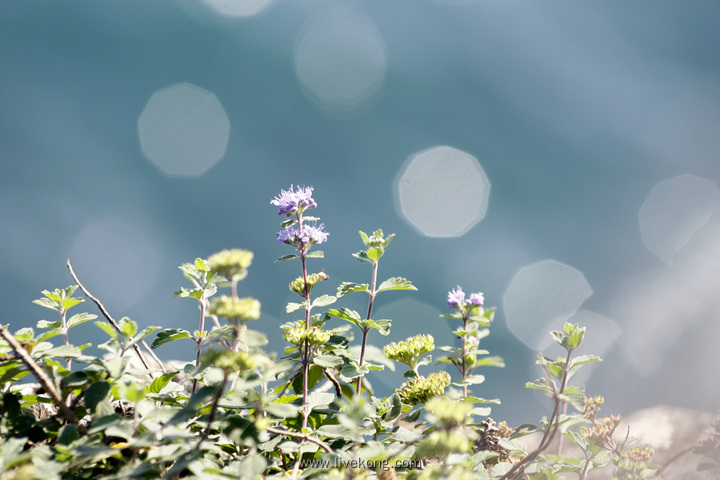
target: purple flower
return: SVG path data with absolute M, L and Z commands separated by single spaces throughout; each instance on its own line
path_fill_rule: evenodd
M 484 297 L 483 293 L 472 293 L 466 301 L 465 294 L 460 286 L 458 286 L 448 293 L 448 304 L 449 308 L 454 309 L 458 308 L 462 309 L 467 307 L 471 308 L 481 306 L 484 304 Z
M 465 303 L 465 295 L 460 286 L 458 286 L 448 293 L 448 305 L 450 309 L 457 308 L 461 308 Z
M 320 224 L 319 226 L 313 225 L 312 226 L 308 225 L 304 226 L 303 233 L 301 237 L 301 241 L 305 244 L 309 243 L 314 244 L 319 244 L 323 243 L 327 241 L 327 233 L 323 231 L 324 224 Z
M 475 306 L 482 306 L 484 303 L 484 297 L 483 293 L 479 292 L 478 293 L 474 293 L 470 294 L 469 299 L 467 303 L 470 305 Z
M 278 232 L 277 239 L 279 243 L 284 243 L 299 247 L 305 245 L 321 244 L 327 241 L 327 233 L 323 231 L 324 227 L 324 223 L 319 225 L 304 225 L 301 233 L 296 227 L 290 227 Z
M 281 190 L 281 194 L 275 197 L 270 203 L 279 207 L 278 215 L 284 215 L 289 217 L 306 208 L 313 208 L 318 206 L 312 197 L 313 187 L 298 187 L 294 190 L 292 185 L 288 190 Z

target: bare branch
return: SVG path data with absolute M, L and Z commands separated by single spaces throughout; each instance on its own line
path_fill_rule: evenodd
M 70 423 L 75 423 L 75 415 L 64 402 L 60 394 L 57 390 L 53 382 L 18 341 L 4 326 L 0 325 L 0 336 L 5 339 L 15 352 L 37 379 L 40 384 L 56 404 L 63 415 Z

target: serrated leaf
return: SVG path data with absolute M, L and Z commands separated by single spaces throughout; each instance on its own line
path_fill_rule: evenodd
M 289 255 L 284 255 L 275 260 L 275 263 L 278 263 L 299 259 L 300 257 L 294 254 L 287 254 Z
M 380 292 L 392 290 L 409 290 L 416 291 L 418 288 L 414 287 L 410 281 L 404 278 L 400 277 L 393 277 L 382 282 L 378 288 L 376 292 Z
M 305 307 L 306 303 L 307 302 L 296 303 L 298 302 L 289 302 L 286 306 L 286 313 L 291 313 Z
M 338 299 L 334 296 L 330 295 L 323 295 L 321 296 L 316 298 L 312 303 L 312 307 L 322 307 L 333 304 Z
M 200 288 L 190 290 L 183 287 L 179 291 L 174 294 L 175 297 L 184 298 L 194 298 L 200 300 L 204 294 L 204 290 Z
M 381 258 L 384 253 L 384 247 L 378 246 L 376 247 L 372 247 L 367 249 L 366 254 L 367 258 L 371 260 L 371 261 L 375 263 Z
M 132 320 L 128 317 L 122 317 L 118 323 L 121 332 L 126 338 L 130 338 L 136 334 L 138 330 L 138 326 L 136 322 Z
M 81 313 L 74 315 L 69 319 L 67 321 L 67 327 L 69 331 L 69 329 L 86 322 L 97 318 L 97 315 L 88 313 Z
M 167 329 L 163 331 L 158 333 L 156 338 L 153 342 L 151 346 L 152 349 L 155 349 L 162 345 L 176 340 L 183 339 L 192 339 L 190 332 L 182 329 Z
M 343 282 L 337 289 L 337 297 L 339 298 L 343 296 L 351 293 L 360 292 L 364 292 L 369 293 L 369 284 L 361 284 L 350 282 Z
M 355 311 L 345 307 L 338 310 L 336 309 L 330 309 L 327 313 L 328 315 L 346 320 L 358 326 L 361 319 L 360 314 Z
M 359 252 L 353 253 L 352 256 L 362 262 L 369 263 L 374 263 L 374 261 L 370 259 L 365 251 L 361 251 Z
M 36 327 L 39 328 L 45 329 L 56 328 L 60 328 L 61 326 L 61 321 L 55 321 L 39 320 L 37 323 Z
M 360 324 L 365 325 L 371 328 L 377 329 L 380 334 L 384 336 L 389 335 L 391 327 L 392 322 L 390 319 L 386 319 L 374 320 L 370 319 L 359 322 Z

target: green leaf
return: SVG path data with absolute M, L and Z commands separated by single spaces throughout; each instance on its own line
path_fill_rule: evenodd
M 284 255 L 278 258 L 275 262 L 275 263 L 279 263 L 293 260 L 298 259 L 300 259 L 300 257 L 294 254 L 287 254 L 289 255 Z
M 374 263 L 374 261 L 370 259 L 365 251 L 361 251 L 359 252 L 353 253 L 352 256 L 362 262 L 369 263 Z
M 337 289 L 337 297 L 339 298 L 343 296 L 351 293 L 360 292 L 364 292 L 369 293 L 368 284 L 361 284 L 350 282 L 343 282 Z
M 394 420 L 399 416 L 402 411 L 402 403 L 398 393 L 394 393 L 387 399 L 391 405 L 390 409 L 387 411 L 383 417 L 384 421 L 390 422 Z
M 291 313 L 305 307 L 306 303 L 307 302 L 296 303 L 298 302 L 289 302 L 286 306 L 286 313 Z
M 360 314 L 353 310 L 344 307 L 339 310 L 335 309 L 330 309 L 327 313 L 327 315 L 343 319 L 352 323 L 360 327 L 359 323 L 361 320 Z
M 136 322 L 127 317 L 122 317 L 118 323 L 121 332 L 124 337 L 129 338 L 135 335 L 138 330 L 138 326 Z
M 110 383 L 104 381 L 93 383 L 88 389 L 85 394 L 85 405 L 92 411 L 94 410 L 100 401 L 104 400 L 110 391 L 111 387 Z
M 532 382 L 527 382 L 525 386 L 526 389 L 534 389 L 538 390 L 545 391 L 552 393 L 555 391 L 556 387 L 554 383 L 550 384 L 549 380 L 544 377 L 536 380 Z
M 361 324 L 378 330 L 381 335 L 385 336 L 389 335 L 392 321 L 389 319 L 385 319 L 375 320 L 370 319 L 359 322 Z
M 378 292 L 393 290 L 411 290 L 416 291 L 418 288 L 414 287 L 410 281 L 404 278 L 400 277 L 394 277 L 389 279 L 388 279 L 381 283 L 376 292 L 380 293 Z
M 318 355 L 313 358 L 313 363 L 319 366 L 329 368 L 333 368 L 341 365 L 345 362 L 342 358 L 334 355 Z
M 46 320 L 39 320 L 36 326 L 38 328 L 46 329 L 55 328 L 60 328 L 61 326 L 61 321 L 55 321 L 51 322 Z
M 149 387 L 149 393 L 158 393 L 171 381 L 173 377 L 177 375 L 180 372 L 169 372 L 171 373 L 164 374 L 155 378 Z
M 369 248 L 366 252 L 367 258 L 371 260 L 374 264 L 375 263 L 381 258 L 384 253 L 384 247 L 378 246 L 377 247 L 373 247 Z
M 119 333 L 115 330 L 113 326 L 106 322 L 102 321 L 96 321 L 98 322 L 94 322 L 94 324 L 103 330 L 112 338 L 118 341 L 120 341 L 120 337 Z
M 322 251 L 314 251 L 306 255 L 306 258 L 324 258 L 324 252 Z
M 158 333 L 157 338 L 153 342 L 151 346 L 152 349 L 155 349 L 162 345 L 176 340 L 183 339 L 192 339 L 190 332 L 182 329 L 167 329 Z
M 329 305 L 330 305 L 336 301 L 338 299 L 334 296 L 328 295 L 322 295 L 314 300 L 312 303 L 312 307 L 323 307 Z
M 46 350 L 41 353 L 41 357 L 71 358 L 76 358 L 81 356 L 81 351 L 77 347 L 69 345 L 61 345 L 61 346 L 53 348 Z
M 81 313 L 74 315 L 69 319 L 67 321 L 67 327 L 69 331 L 69 329 L 86 322 L 97 318 L 97 315 L 86 313 Z
M 146 337 L 151 334 L 160 329 L 160 327 L 156 326 L 151 326 L 145 328 L 136 335 L 126 344 L 125 349 L 129 348 L 143 340 Z
M 204 290 L 200 288 L 190 290 L 183 287 L 179 291 L 174 294 L 175 297 L 184 298 L 194 298 L 200 300 L 204 294 Z
M 76 441 L 79 437 L 78 429 L 77 425 L 68 424 L 61 427 L 58 432 L 57 443 L 61 445 L 70 445 L 72 442 Z

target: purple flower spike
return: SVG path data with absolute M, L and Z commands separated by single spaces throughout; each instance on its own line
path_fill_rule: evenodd
M 281 190 L 281 194 L 275 197 L 270 203 L 279 207 L 278 215 L 284 215 L 289 217 L 301 210 L 308 208 L 315 208 L 317 205 L 312 197 L 313 187 L 298 187 L 294 190 L 292 185 L 288 190 Z
M 452 309 L 457 308 L 461 308 L 465 303 L 465 295 L 460 286 L 458 286 L 448 293 L 448 307 Z
M 474 293 L 469 295 L 468 305 L 473 306 L 482 306 L 484 303 L 484 297 L 483 293 L 479 292 L 478 293 Z
M 299 248 L 304 245 L 320 244 L 327 241 L 327 233 L 323 231 L 324 227 L 324 223 L 319 225 L 307 225 L 303 226 L 302 235 L 299 230 L 293 227 L 287 228 L 278 232 L 277 239 L 279 243 L 284 243 L 292 245 Z
M 323 223 L 318 226 L 312 226 L 308 225 L 304 226 L 303 231 L 301 238 L 300 238 L 303 244 L 311 243 L 312 244 L 319 244 L 323 243 L 327 241 L 327 233 L 323 231 L 324 225 Z

